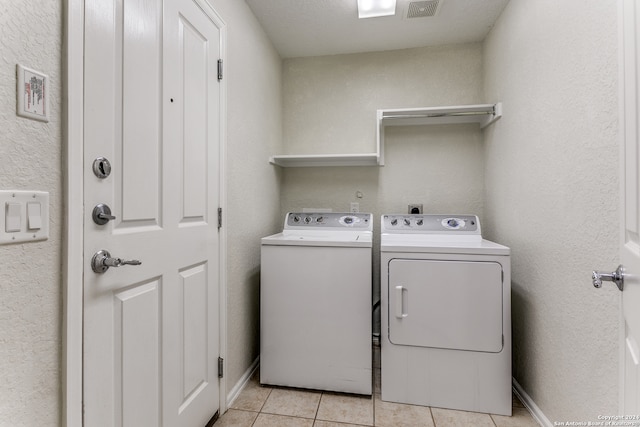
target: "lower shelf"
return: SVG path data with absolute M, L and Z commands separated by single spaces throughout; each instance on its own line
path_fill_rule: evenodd
M 379 155 L 376 153 L 368 154 L 344 154 L 310 155 L 279 155 L 270 157 L 269 163 L 283 167 L 316 167 L 339 166 L 379 166 Z

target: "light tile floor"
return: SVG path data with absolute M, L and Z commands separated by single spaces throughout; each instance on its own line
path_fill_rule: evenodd
M 380 376 L 379 347 L 374 347 L 374 396 L 364 397 L 335 393 L 263 386 L 259 385 L 259 373 L 255 374 L 227 412 L 215 423 L 215 427 L 271 427 L 347 427 L 370 426 L 395 427 L 538 427 L 537 423 L 518 399 L 513 396 L 513 416 L 509 417 L 469 412 L 383 402 L 380 397 Z

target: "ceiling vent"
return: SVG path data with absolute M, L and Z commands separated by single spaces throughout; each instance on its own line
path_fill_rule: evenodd
M 427 1 L 420 1 L 410 2 L 407 11 L 407 18 L 431 17 L 435 16 L 439 9 L 439 7 L 443 0 L 431 0 Z

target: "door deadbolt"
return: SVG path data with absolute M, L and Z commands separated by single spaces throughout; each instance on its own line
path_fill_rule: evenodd
M 94 207 L 93 211 L 92 216 L 94 222 L 99 225 L 103 225 L 107 224 L 111 220 L 115 220 L 116 218 L 115 216 L 111 215 L 111 211 L 109 207 L 105 204 L 99 204 Z
M 94 160 L 93 165 L 93 171 L 96 176 L 101 179 L 105 179 L 110 175 L 111 171 L 111 165 L 109 161 L 104 157 L 99 157 Z

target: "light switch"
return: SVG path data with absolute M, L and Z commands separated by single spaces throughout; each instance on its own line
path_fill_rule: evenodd
M 30 230 L 38 230 L 42 228 L 41 204 L 38 202 L 31 202 L 27 204 L 27 228 Z
M 19 232 L 21 229 L 21 207 L 20 203 L 15 203 L 7 202 L 5 205 L 5 232 L 9 233 L 14 232 Z
M 49 193 L 41 191 L 19 190 L 0 190 L 0 245 L 6 245 L 20 243 L 41 241 L 49 239 Z

